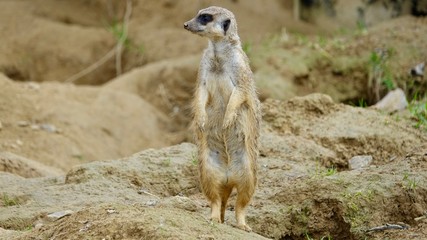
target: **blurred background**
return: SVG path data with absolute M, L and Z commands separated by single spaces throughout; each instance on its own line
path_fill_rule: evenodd
M 0 0 L 0 147 L 2 151 L 12 152 L 49 165 L 60 171 L 66 171 L 73 165 L 95 160 L 120 158 L 147 148 L 156 148 L 193 140 L 187 129 L 191 118 L 189 108 L 201 54 L 208 41 L 183 30 L 183 23 L 195 16 L 199 9 L 212 5 L 223 6 L 235 13 L 243 48 L 249 57 L 261 100 L 272 98 L 283 100 L 316 92 L 330 95 L 334 101 L 361 107 L 374 105 L 389 93 L 398 89 L 405 94 L 397 102 L 408 101 L 404 107 L 394 105 L 384 111 L 404 109 L 400 116 L 413 119 L 415 128 L 427 128 L 426 80 L 423 76 L 427 52 L 427 1 L 423 0 L 228 0 L 219 1 L 173 0 Z

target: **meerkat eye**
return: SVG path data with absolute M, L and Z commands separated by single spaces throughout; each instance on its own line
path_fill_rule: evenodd
M 224 35 L 226 35 L 226 33 L 229 28 L 231 20 L 229 19 L 225 20 L 223 23 Z
M 207 25 L 206 24 L 213 21 L 213 16 L 210 14 L 202 14 L 197 17 L 199 18 L 197 18 L 199 23 L 203 25 Z

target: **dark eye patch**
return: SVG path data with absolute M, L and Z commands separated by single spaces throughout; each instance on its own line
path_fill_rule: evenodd
M 213 16 L 210 14 L 202 14 L 200 15 L 199 15 L 197 19 L 200 24 L 205 25 L 208 23 L 213 21 Z

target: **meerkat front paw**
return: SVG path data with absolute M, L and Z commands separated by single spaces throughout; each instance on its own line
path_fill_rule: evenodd
M 223 129 L 225 129 L 231 126 L 235 120 L 237 116 L 237 114 L 235 113 L 229 113 L 231 114 L 226 114 L 224 120 L 223 125 Z
M 202 131 L 204 131 L 206 120 L 207 116 L 206 118 L 206 114 L 200 114 L 202 115 L 196 116 L 195 121 L 198 128 Z

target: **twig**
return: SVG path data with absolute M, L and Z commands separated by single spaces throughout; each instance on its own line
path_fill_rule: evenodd
M 144 193 L 142 194 L 146 194 L 157 198 L 158 199 L 162 199 L 160 197 L 151 193 L 144 189 L 140 189 L 139 191 L 138 189 L 138 193 L 140 194 Z
M 319 44 L 316 43 L 313 45 L 316 50 L 317 50 L 325 57 L 329 60 L 332 60 L 333 58 L 326 50 L 319 45 Z
M 425 219 L 427 219 L 427 211 L 423 213 L 425 214 L 419 217 L 413 219 L 416 221 L 419 221 Z
M 123 23 L 123 32 L 121 36 L 118 41 L 117 45 L 112 49 L 104 56 L 96 62 L 91 65 L 85 69 L 73 75 L 65 80 L 64 82 L 68 83 L 69 82 L 73 82 L 86 75 L 92 72 L 105 63 L 115 55 L 116 55 L 116 72 L 117 76 L 121 74 L 122 70 L 121 65 L 121 54 L 124 42 L 127 37 L 128 29 L 128 24 L 129 20 L 132 10 L 132 2 L 133 1 L 129 0 L 127 2 L 126 10 Z
M 123 45 L 127 38 L 128 32 L 128 24 L 132 11 L 132 2 L 131 0 L 127 0 L 127 2 L 125 14 L 123 22 L 123 31 L 118 41 L 116 48 L 116 74 L 117 76 L 121 75 L 122 71 L 122 63 L 121 65 L 122 51 Z
M 299 21 L 300 19 L 300 1 L 298 0 L 294 0 L 293 3 L 293 14 L 294 20 Z
M 65 82 L 73 82 L 82 77 L 90 73 L 106 62 L 115 55 L 115 48 L 113 48 L 103 57 L 99 60 L 85 69 L 80 72 L 76 74 L 75 74 L 64 81 Z
M 377 231 L 381 231 L 391 229 L 408 229 L 409 227 L 404 225 L 392 224 L 387 224 L 389 223 L 386 224 L 382 226 L 374 227 L 370 229 L 369 229 L 365 232 Z

